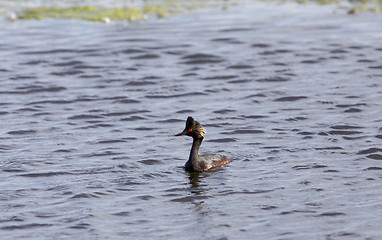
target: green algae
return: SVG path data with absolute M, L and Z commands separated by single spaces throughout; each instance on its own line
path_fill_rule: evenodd
M 378 13 L 382 11 L 382 0 L 353 0 L 352 2 L 351 0 L 352 6 L 349 11 L 349 13 L 353 14 L 357 12 L 373 12 Z
M 164 8 L 158 5 L 157 6 L 151 5 L 152 6 L 136 7 L 129 7 L 109 8 L 105 8 L 90 6 L 75 6 L 63 8 L 57 7 L 39 7 L 27 9 L 22 12 L 19 16 L 20 19 L 31 19 L 54 18 L 70 18 L 83 19 L 93 21 L 101 21 L 105 18 L 116 20 L 135 20 L 142 19 L 147 14 L 156 14 L 159 18 L 166 15 Z
M 182 0 L 165 0 L 161 1 L 155 1 L 155 3 L 150 3 L 153 1 L 144 1 L 144 4 L 140 6 L 126 6 L 109 8 L 105 7 L 87 6 L 50 7 L 44 6 L 32 8 L 27 8 L 20 12 L 18 17 L 21 19 L 31 19 L 54 18 L 72 18 L 89 20 L 94 21 L 101 21 L 107 18 L 111 20 L 138 20 L 147 18 L 150 15 L 161 18 L 172 14 L 189 11 L 208 6 L 214 7 L 225 1 L 216 0 L 212 1 L 207 0 L 203 1 L 199 0 L 190 0 L 186 1 Z
M 205 0 L 169 0 L 155 1 L 155 3 L 151 3 L 152 1 L 146 0 L 143 5 L 139 6 L 108 7 L 86 6 L 51 7 L 45 6 L 25 9 L 18 14 L 18 19 L 32 19 L 55 18 L 71 18 L 88 20 L 93 21 L 102 21 L 106 19 L 115 20 L 136 20 L 145 19 L 149 16 L 164 17 L 177 13 L 191 11 L 199 8 L 208 7 L 219 7 L 223 9 L 227 9 L 229 5 L 240 5 L 240 1 L 230 2 L 226 0 L 217 0 L 213 1 Z M 292 1 L 302 3 L 314 2 L 320 4 L 335 4 L 348 10 L 348 13 L 353 13 L 369 11 L 370 12 L 382 12 L 382 0 L 350 0 L 345 2 L 342 0 L 269 0 L 272 1 L 278 1 L 285 2 Z M 347 2 L 346 6 L 342 5 Z

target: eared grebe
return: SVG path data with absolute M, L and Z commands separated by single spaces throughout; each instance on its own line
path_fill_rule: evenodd
M 178 136 L 185 135 L 193 137 L 193 142 L 188 161 L 186 163 L 184 168 L 188 171 L 194 171 L 201 172 L 206 171 L 212 168 L 218 167 L 229 163 L 230 159 L 223 155 L 217 154 L 203 154 L 199 155 L 198 152 L 200 146 L 202 142 L 206 132 L 205 130 L 199 122 L 194 120 L 193 118 L 189 116 L 186 122 L 186 126 L 183 132 L 182 132 L 174 136 Z

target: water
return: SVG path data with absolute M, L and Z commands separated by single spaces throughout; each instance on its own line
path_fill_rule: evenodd
M 0 147 L 1 157 L 0 186 L 0 228 L 2 239 L 297 239 L 381 239 L 382 155 L 381 79 L 382 75 L 381 14 L 348 15 L 331 7 L 287 4 L 274 6 L 263 2 L 245 6 L 232 7 L 226 11 L 207 9 L 188 14 L 134 24 L 116 23 L 108 25 L 77 20 L 55 20 L 2 22 L 0 46 L 0 120 Z M 183 170 L 191 144 L 191 139 L 174 137 L 183 127 L 189 114 L 202 123 L 207 132 L 201 151 L 225 154 L 233 160 L 228 166 L 208 172 L 190 174 Z

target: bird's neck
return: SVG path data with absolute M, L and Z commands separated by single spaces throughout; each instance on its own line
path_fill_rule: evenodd
M 198 154 L 199 148 L 203 140 L 203 137 L 195 137 L 194 136 L 193 141 L 192 147 L 190 152 L 189 161 L 193 161 L 198 159 Z

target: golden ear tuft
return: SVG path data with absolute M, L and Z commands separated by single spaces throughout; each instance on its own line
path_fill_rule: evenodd
M 195 125 L 194 128 L 196 133 L 203 137 L 205 136 L 206 131 L 198 121 L 195 121 Z

